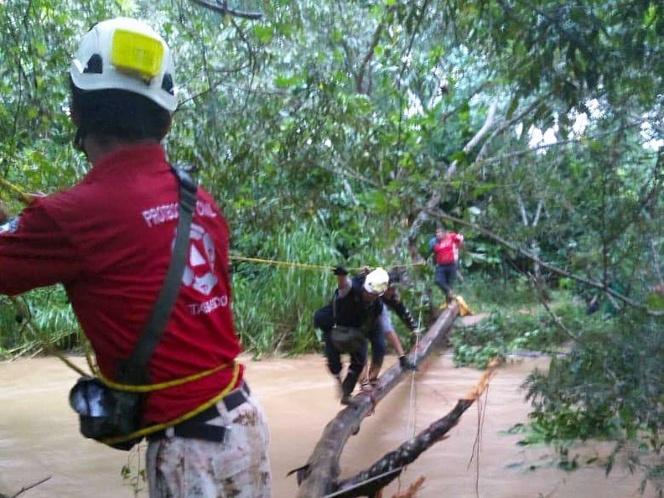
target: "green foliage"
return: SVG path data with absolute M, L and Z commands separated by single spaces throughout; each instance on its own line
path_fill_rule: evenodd
M 433 207 L 488 229 L 507 242 L 573 274 L 600 282 L 653 312 L 663 307 L 654 286 L 662 280 L 664 153 L 656 145 L 664 139 L 662 85 L 664 70 L 664 12 L 659 2 L 621 0 L 568 3 L 553 0 L 452 2 L 314 2 L 310 0 L 259 2 L 265 18 L 258 22 L 220 16 L 188 1 L 57 2 L 53 0 L 13 0 L 0 5 L 0 175 L 25 190 L 52 192 L 77 182 L 89 168 L 84 158 L 70 147 L 73 130 L 67 115 L 69 58 L 80 35 L 97 20 L 121 14 L 149 19 L 174 48 L 180 103 L 167 144 L 170 159 L 197 165 L 202 182 L 220 203 L 231 225 L 234 254 L 331 266 L 342 261 L 351 266 L 405 263 L 411 254 L 428 255 L 427 243 L 433 220 L 406 237 L 428 201 L 438 199 Z M 460 333 L 454 338 L 459 362 L 482 365 L 491 354 L 504 355 L 518 349 L 552 350 L 566 338 L 547 313 L 523 314 L 512 311 L 534 306 L 534 291 L 515 272 L 533 274 L 541 284 L 563 294 L 564 306 L 554 309 L 564 324 L 584 341 L 535 384 L 541 416 L 538 422 L 550 440 L 574 435 L 570 428 L 581 425 L 589 436 L 597 427 L 641 428 L 631 410 L 616 410 L 623 392 L 602 387 L 596 401 L 580 403 L 565 390 L 583 390 L 583 375 L 598 381 L 608 368 L 598 358 L 614 358 L 621 367 L 611 368 L 612 386 L 630 385 L 634 395 L 651 384 L 615 355 L 657 334 L 643 316 L 617 324 L 610 341 L 602 340 L 596 316 L 588 318 L 567 295 L 575 291 L 590 301 L 598 294 L 569 277 L 559 278 L 481 231 L 466 229 L 462 290 L 468 302 L 494 312 L 486 324 Z M 318 346 L 310 324 L 313 311 L 329 299 L 334 283 L 325 272 L 235 263 L 235 319 L 246 348 L 258 355 L 270 351 L 299 352 Z M 61 345 L 74 345 L 76 326 L 61 289 L 29 294 L 35 323 Z M 3 352 L 33 350 L 36 339 L 16 322 L 11 307 L 0 307 L 0 344 Z M 431 302 L 431 266 L 409 269 L 405 300 L 419 316 Z M 624 304 L 603 298 L 617 320 L 623 320 Z M 556 143 L 534 143 L 537 131 L 548 134 Z M 0 195 L 17 212 L 20 205 L 3 189 Z M 653 403 L 643 405 L 643 412 L 661 413 Z M 545 388 L 547 379 L 561 388 Z M 616 420 L 603 426 L 608 413 Z
M 234 314 L 236 318 L 236 325 L 245 348 L 257 355 L 279 352 L 299 353 L 315 348 L 318 342 L 313 326 L 313 315 L 315 310 L 329 301 L 336 284 L 331 272 L 326 270 L 342 260 L 333 244 L 334 236 L 326 234 L 315 227 L 300 226 L 282 233 L 271 239 L 263 237 L 259 251 L 254 257 L 295 263 L 304 261 L 312 265 L 322 265 L 324 269 L 277 266 L 263 266 L 241 263 L 236 263 L 233 277 L 234 299 Z
M 72 311 L 64 291 L 60 286 L 46 289 L 38 289 L 25 294 L 21 300 L 18 308 L 7 300 L 0 301 L 0 356 L 10 357 L 33 353 L 44 349 L 44 343 L 49 344 L 58 349 L 70 349 L 80 345 L 80 328 Z
M 661 320 L 654 319 L 644 320 L 640 316 L 628 315 L 599 324 L 585 331 L 582 344 L 576 345 L 566 357 L 553 359 L 547 372 L 534 372 L 527 380 L 528 399 L 533 401 L 532 426 L 542 440 L 563 443 L 578 439 L 606 437 L 622 441 L 616 451 L 620 451 L 625 441 L 637 441 L 642 450 L 640 459 L 652 455 L 661 455 L 664 445 L 661 435 L 664 418 L 661 408 L 664 397 L 664 366 L 661 360 L 664 350 L 664 331 Z M 651 471 L 656 474 L 658 466 L 647 466 L 646 478 Z M 614 459 L 609 459 L 607 473 Z
M 493 357 L 504 358 L 510 354 L 530 351 L 555 353 L 571 338 L 545 309 L 532 305 L 528 308 L 506 307 L 518 303 L 505 298 L 502 302 L 503 306 L 499 307 L 486 318 L 474 326 L 456 329 L 452 337 L 452 343 L 454 347 L 454 360 L 456 365 L 469 365 L 484 368 Z M 555 306 L 555 315 L 571 330 L 585 330 L 594 320 L 585 316 L 585 311 L 576 304 L 564 301 Z
M 146 469 L 141 462 L 141 450 L 144 450 L 141 443 L 128 452 L 126 464 L 122 466 L 120 473 L 124 485 L 130 488 L 135 498 L 139 497 L 145 489 L 147 480 L 147 474 Z
M 609 321 L 605 320 L 594 329 L 586 329 L 583 341 L 595 347 L 575 347 L 568 356 L 552 360 L 548 373 L 536 372 L 527 380 L 528 396 L 534 401 L 535 419 L 543 423 L 565 410 L 575 412 L 586 421 L 585 426 L 616 427 L 630 437 L 635 436 L 642 430 L 647 430 L 656 435 L 663 422 L 661 411 L 657 409 L 663 394 L 664 367 L 660 360 L 664 351 L 664 331 L 656 319 L 639 322 L 637 328 L 629 317 Z

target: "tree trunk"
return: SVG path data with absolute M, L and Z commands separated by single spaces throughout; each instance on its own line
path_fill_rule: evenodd
M 297 498 L 315 498 L 324 496 L 336 488 L 339 474 L 339 459 L 344 446 L 349 437 L 359 431 L 362 420 L 373 411 L 377 403 L 385 397 L 407 374 L 397 364 L 385 371 L 372 391 L 358 394 L 352 399 L 352 404 L 341 411 L 325 428 L 322 435 L 306 465 L 297 471 L 297 478 L 301 486 Z M 418 344 L 417 350 L 411 352 L 410 357 L 418 366 L 449 333 L 458 314 L 458 305 L 454 302 L 438 318 Z
M 434 444 L 442 440 L 447 432 L 455 427 L 463 413 L 476 401 L 485 389 L 499 362 L 498 360 L 493 360 L 482 376 L 476 387 L 462 399 L 458 400 L 454 408 L 446 415 L 433 423 L 426 429 L 394 450 L 384 455 L 371 466 L 352 477 L 341 481 L 332 496 L 336 498 L 374 497 L 378 495 L 379 491 L 400 475 L 403 468 L 416 460 L 420 455 Z

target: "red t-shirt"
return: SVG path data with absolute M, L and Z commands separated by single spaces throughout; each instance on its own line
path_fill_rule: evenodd
M 453 232 L 447 232 L 443 239 L 435 241 L 433 248 L 436 258 L 436 263 L 442 265 L 454 264 L 458 260 L 458 254 L 459 248 L 463 243 L 463 236 Z
M 161 288 L 171 257 L 178 217 L 178 186 L 159 144 L 129 146 L 102 157 L 81 182 L 70 189 L 35 201 L 13 223 L 0 228 L 0 293 L 13 294 L 59 282 L 63 283 L 81 327 L 94 348 L 99 366 L 106 377 L 115 378 L 118 361 L 130 355 Z M 192 223 L 190 248 L 180 293 L 163 336 L 150 362 L 150 382 L 157 383 L 184 377 L 233 361 L 241 350 L 233 325 L 228 264 L 228 230 L 225 220 L 210 195 L 199 187 L 197 194 L 197 204 Z M 193 409 L 220 393 L 232 379 L 231 366 L 214 374 L 188 384 L 150 393 L 144 419 L 153 423 L 169 421 Z

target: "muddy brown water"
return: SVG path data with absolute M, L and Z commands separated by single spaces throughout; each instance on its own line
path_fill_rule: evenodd
M 501 367 L 490 385 L 484 419 L 479 458 L 479 474 L 474 461 L 469 467 L 478 426 L 478 413 L 475 407 L 470 408 L 445 440 L 435 445 L 410 466 L 399 480 L 388 487 L 387 497 L 406 487 L 422 475 L 427 479 L 418 497 L 427 498 L 452 497 L 523 498 L 555 497 L 620 498 L 638 496 L 639 479 L 618 467 L 606 478 L 601 467 L 588 467 L 568 474 L 549 462 L 554 450 L 547 447 L 523 447 L 516 444 L 522 437 L 504 433 L 514 424 L 526 421 L 529 408 L 519 387 L 528 373 L 535 367 L 546 368 L 547 359 L 530 358 L 511 362 Z M 78 376 L 55 358 L 39 358 L 0 363 L 0 494 L 12 496 L 24 487 L 48 477 L 47 481 L 20 494 L 21 498 L 121 498 L 134 496 L 132 488 L 122 481 L 120 470 L 127 461 L 127 454 L 79 437 L 76 417 L 67 404 L 67 393 Z M 257 362 L 246 359 L 248 381 L 266 410 L 270 424 L 274 498 L 294 497 L 297 492 L 296 479 L 285 474 L 306 462 L 325 425 L 341 409 L 334 396 L 334 386 L 319 355 L 308 355 L 292 359 L 271 359 Z M 417 374 L 411 403 L 411 383 L 404 382 L 379 404 L 375 414 L 364 421 L 359 434 L 347 443 L 341 462 L 343 476 L 350 476 L 405 440 L 413 416 L 418 432 L 449 411 L 458 399 L 474 386 L 481 373 L 475 369 L 453 367 L 449 354 L 435 354 Z M 599 442 L 571 450 L 587 457 L 606 454 L 610 447 Z M 385 360 L 387 366 L 396 360 L 392 357 Z M 655 496 L 649 488 L 644 496 Z

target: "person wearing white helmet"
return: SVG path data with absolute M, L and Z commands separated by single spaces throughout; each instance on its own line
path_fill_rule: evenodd
M 169 130 L 171 122 L 171 115 L 177 106 L 172 55 L 166 42 L 147 24 L 131 18 L 116 18 L 98 23 L 82 39 L 72 60 L 69 73 L 71 82 L 71 117 L 77 128 L 74 145 L 88 156 L 110 139 L 130 142 L 147 141 L 161 141 Z M 94 134 L 94 139 L 85 144 L 90 133 Z
M 314 326 L 322 330 L 328 369 L 337 380 L 340 387 L 342 404 L 349 404 L 356 384 L 366 365 L 368 344 L 370 338 L 372 346 L 372 365 L 377 376 L 385 354 L 385 335 L 391 332 L 392 327 L 387 309 L 381 298 L 388 289 L 389 283 L 389 274 L 382 268 L 377 268 L 352 278 L 348 278 L 348 271 L 342 267 L 336 267 L 333 271 L 337 277 L 338 285 L 331 303 L 318 310 L 314 316 Z M 343 381 L 340 376 L 342 368 L 341 353 L 347 353 L 351 356 L 348 371 Z
M 361 377 L 361 384 L 363 389 L 371 389 L 376 383 L 381 370 L 386 350 L 386 342 L 392 346 L 398 357 L 401 368 L 408 371 L 418 370 L 414 362 L 410 359 L 404 350 L 398 335 L 391 321 L 389 313 L 382 313 L 380 317 L 378 327 L 370 332 L 369 339 L 372 350 L 372 356 L 370 364 Z M 395 271 L 388 272 L 389 278 L 388 287 L 382 295 L 381 299 L 387 310 L 394 312 L 411 332 L 415 332 L 418 328 L 415 320 L 410 312 L 403 302 L 396 286 L 401 280 L 400 274 Z M 367 269 L 360 274 L 369 274 L 369 270 Z
M 131 359 L 166 279 L 178 239 L 184 241 L 182 277 L 175 273 L 173 303 L 164 314 L 164 325 L 146 364 L 147 391 L 136 414 L 139 430 L 131 435 L 148 438 L 146 463 L 150 498 L 220 497 L 259 498 L 270 497 L 271 479 L 267 450 L 269 436 L 263 412 L 244 380 L 244 368 L 236 359 L 241 349 L 233 324 L 228 254 L 228 227 L 221 212 L 208 192 L 174 173 L 161 142 L 170 128 L 172 114 L 177 106 L 174 66 L 169 46 L 149 25 L 133 19 L 118 18 L 97 23 L 83 38 L 70 67 L 71 117 L 77 129 L 74 145 L 84 153 L 92 166 L 88 174 L 69 190 L 35 199 L 15 220 L 0 227 L 0 293 L 17 294 L 36 287 L 63 283 L 78 320 L 94 350 L 103 392 L 127 390 L 121 373 L 134 366 Z M 186 239 L 177 238 L 179 220 L 187 218 L 177 197 L 187 198 L 193 215 Z M 136 440 L 117 442 L 83 433 L 115 447 L 126 449 Z M 88 394 L 73 388 L 70 399 L 76 410 L 78 398 Z

